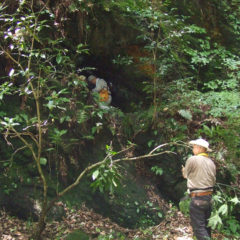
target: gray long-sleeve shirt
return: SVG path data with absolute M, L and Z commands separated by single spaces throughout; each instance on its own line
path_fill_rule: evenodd
M 193 156 L 188 159 L 185 166 L 183 174 L 187 179 L 187 187 L 190 189 L 203 189 L 214 186 L 216 181 L 216 168 L 214 162 L 209 158 L 205 156 L 200 156 L 196 155 L 198 156 Z M 205 191 L 207 190 L 196 190 L 196 192 L 198 192 Z
M 109 94 L 111 94 L 110 92 L 107 84 L 105 80 L 103 79 L 97 78 L 96 80 L 96 84 L 95 88 L 92 89 L 93 92 L 99 92 L 103 89 L 105 88 L 106 89 L 109 91 Z

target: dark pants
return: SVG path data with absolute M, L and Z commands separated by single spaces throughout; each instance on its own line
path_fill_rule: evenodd
M 211 228 L 207 227 L 208 223 L 208 219 L 210 218 L 211 212 L 211 197 L 212 196 L 208 195 L 206 196 L 202 196 L 194 197 L 191 199 L 190 208 L 190 215 L 191 223 L 194 233 L 194 234 L 197 238 L 197 240 L 204 240 L 211 239 Z

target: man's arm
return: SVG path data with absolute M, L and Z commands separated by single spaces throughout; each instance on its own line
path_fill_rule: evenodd
M 183 178 L 187 179 L 185 178 L 187 178 L 185 171 L 185 168 L 182 164 L 182 170 L 181 168 Z
M 185 168 L 182 164 L 182 176 L 185 178 L 187 178 L 190 172 L 193 171 L 194 167 L 193 161 L 193 157 L 191 157 L 186 161 Z

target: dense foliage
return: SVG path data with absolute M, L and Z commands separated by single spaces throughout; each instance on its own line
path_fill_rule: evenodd
M 1 3 L 0 8 L 0 68 L 1 83 L 0 87 L 1 146 L 1 190 L 8 194 L 17 189 L 21 184 L 38 185 L 40 179 L 44 188 L 43 200 L 46 204 L 49 183 L 54 182 L 57 193 L 61 192 L 60 178 L 65 185 L 77 175 L 77 171 L 92 163 L 85 152 L 103 131 L 108 131 L 107 142 L 114 140 L 114 148 L 127 147 L 128 141 L 135 142 L 140 134 L 148 134 L 142 152 L 165 142 L 185 141 L 201 136 L 209 140 L 215 152 L 212 156 L 218 168 L 218 189 L 215 199 L 215 209 L 210 222 L 212 227 L 237 236 L 240 228 L 238 211 L 239 205 L 239 173 L 240 140 L 239 136 L 240 122 L 240 57 L 239 53 L 240 27 L 240 6 L 238 0 L 208 1 L 162 1 L 132 0 L 122 1 L 106 0 L 90 1 L 73 0 L 62 3 L 55 1 L 17 1 Z M 104 111 L 97 108 L 98 95 L 92 95 L 88 83 L 78 75 L 100 71 L 97 67 L 101 63 L 91 64 L 106 58 L 110 68 L 100 73 L 108 74 L 109 69 L 123 76 L 124 80 L 115 83 L 120 90 L 115 94 L 123 94 L 127 109 L 117 102 L 117 107 L 127 110 L 126 114 L 116 108 L 111 111 Z M 92 171 L 93 187 L 112 191 L 117 184 L 121 174 L 115 166 L 108 170 L 104 164 Z M 186 158 L 188 153 L 180 147 L 173 147 L 173 151 Z M 165 173 L 160 166 L 151 166 L 154 172 L 160 176 Z M 116 31 L 116 25 L 121 31 L 116 36 L 109 32 Z M 98 161 L 105 157 L 105 151 L 97 157 Z M 126 34 L 123 29 L 131 29 L 131 34 Z M 181 171 L 178 166 L 171 171 Z M 73 171 L 73 176 L 68 176 L 69 171 Z M 121 127 L 117 125 L 120 117 Z M 111 156 L 116 153 L 111 149 Z M 32 166 L 32 158 L 36 164 Z

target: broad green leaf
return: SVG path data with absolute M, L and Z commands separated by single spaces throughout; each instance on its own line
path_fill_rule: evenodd
M 160 177 L 163 173 L 163 169 L 157 166 L 153 166 L 151 169 L 156 175 L 160 175 Z
M 147 144 L 149 148 L 150 147 L 153 145 L 154 141 L 155 140 L 150 140 L 150 142 L 149 140 Z
M 40 158 L 40 164 L 42 165 L 46 165 L 47 163 L 47 159 L 45 158 Z
M 236 196 L 230 200 L 232 202 L 236 205 L 240 203 L 240 202 L 237 196 Z
M 5 126 L 9 125 L 6 123 L 8 122 L 1 121 L 1 124 Z
M 192 120 L 192 115 L 190 111 L 188 110 L 182 110 L 184 109 L 178 111 L 178 113 L 184 118 L 188 120 Z
M 239 226 L 237 222 L 229 220 L 228 222 L 230 230 L 231 230 L 231 232 L 235 234 L 236 233 Z
M 10 162 L 4 162 L 3 165 L 5 167 L 10 165 Z
M 97 171 L 94 171 L 92 175 L 92 179 L 94 180 L 98 177 L 99 173 L 99 170 L 95 170 Z
M 53 101 L 49 101 L 47 105 L 46 106 L 51 110 L 56 107 L 56 106 Z
M 227 215 L 228 213 L 228 205 L 227 204 L 223 204 L 218 210 L 218 213 L 223 215 Z
M 62 55 L 58 54 L 56 58 L 56 61 L 59 65 L 62 61 Z
M 218 224 L 222 225 L 222 221 L 220 215 L 219 217 L 218 212 L 216 212 L 211 218 L 210 216 L 209 223 L 208 225 L 214 229 L 216 229 L 216 228 Z

